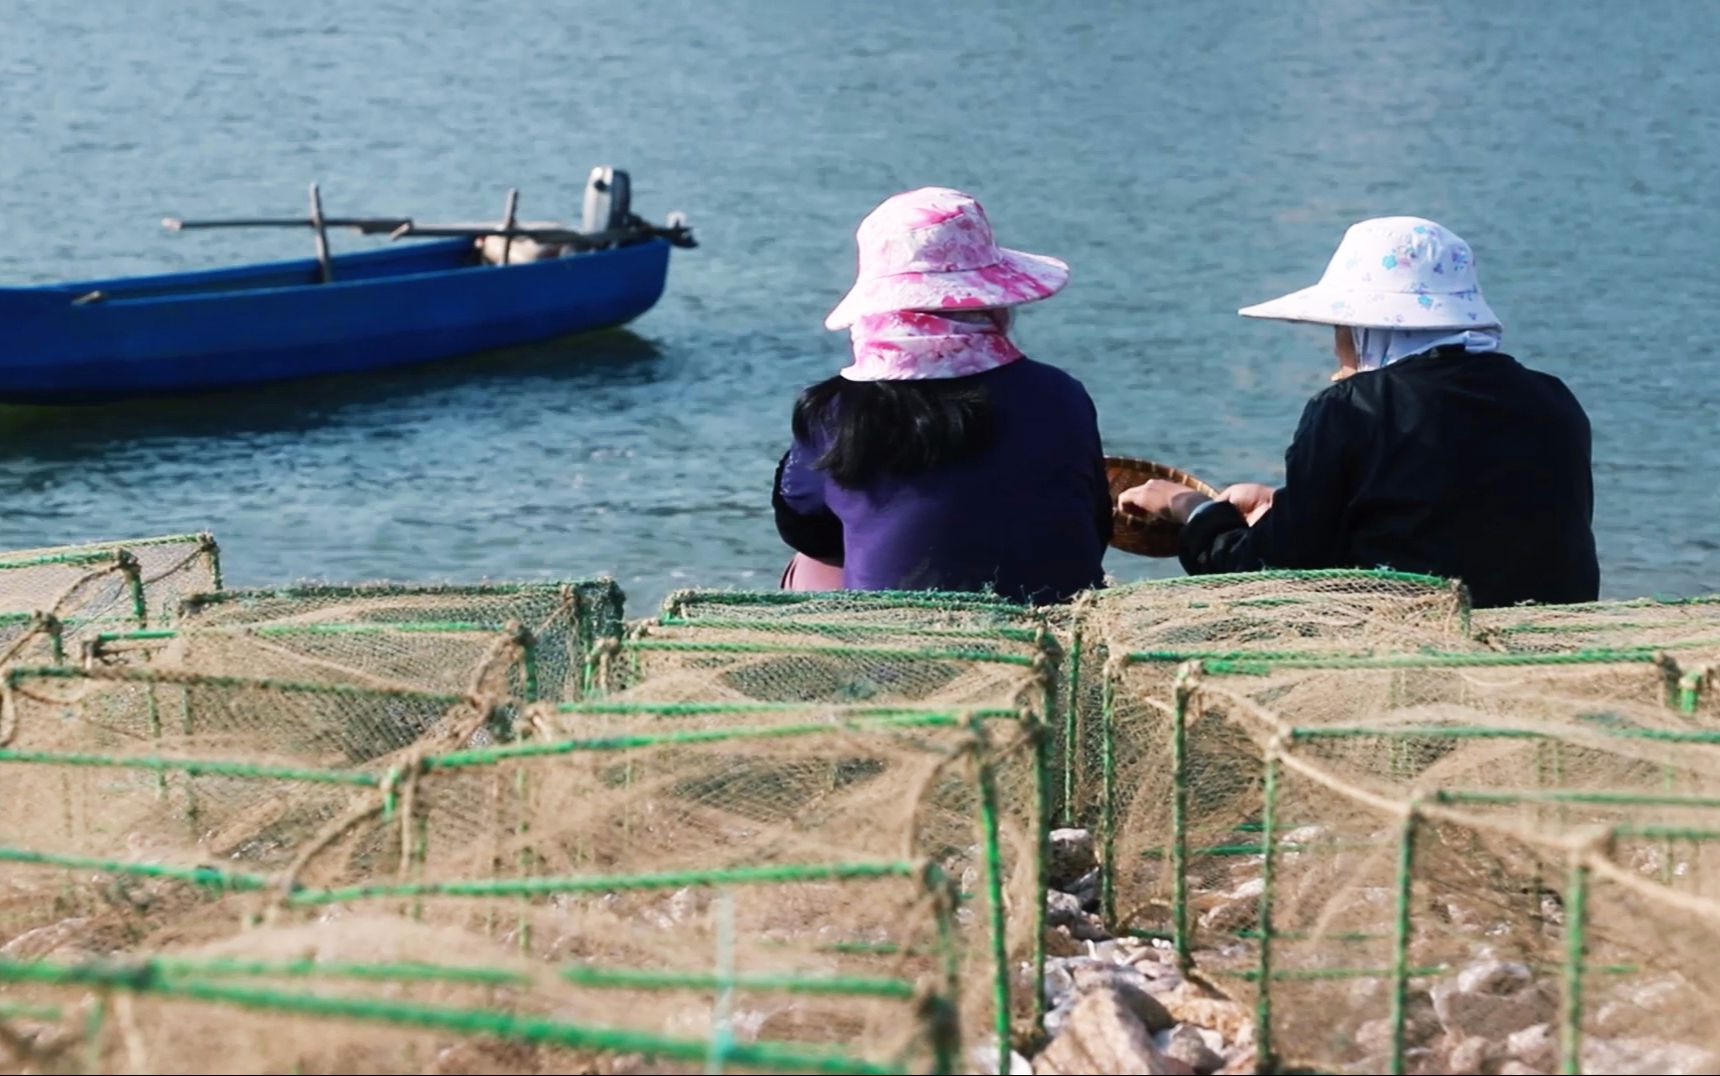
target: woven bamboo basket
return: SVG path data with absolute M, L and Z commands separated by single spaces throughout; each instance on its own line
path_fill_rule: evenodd
M 1171 557 L 1177 554 L 1181 525 L 1172 518 L 1163 516 L 1146 517 L 1115 511 L 1111 546 L 1127 552 L 1152 557 Z M 1148 460 L 1128 457 L 1107 456 L 1105 461 L 1112 505 L 1123 491 L 1152 479 L 1165 479 L 1185 485 L 1210 497 L 1217 497 L 1218 491 L 1206 482 L 1184 471 Z

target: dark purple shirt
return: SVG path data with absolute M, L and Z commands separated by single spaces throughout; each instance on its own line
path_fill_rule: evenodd
M 885 475 L 858 489 L 845 488 L 811 466 L 825 446 L 795 440 L 780 468 L 776 501 L 783 536 L 804 553 L 844 564 L 844 586 L 857 590 L 926 589 L 967 591 L 990 590 L 1017 601 L 1055 603 L 1103 582 L 1101 560 L 1110 535 L 1111 508 L 1094 405 L 1081 383 L 1060 369 L 1025 359 L 971 377 L 988 389 L 994 411 L 995 438 L 989 447 L 957 462 L 908 476 Z M 818 534 L 820 519 L 840 528 L 840 556 L 833 538 L 816 542 L 795 539 L 797 534 Z M 799 519 L 783 527 L 783 511 Z

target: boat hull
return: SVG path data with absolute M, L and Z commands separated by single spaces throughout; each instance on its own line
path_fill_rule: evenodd
M 91 281 L 37 288 L 0 289 L 0 403 L 76 403 L 143 395 L 182 394 L 419 364 L 626 323 L 652 308 L 664 289 L 670 246 L 662 240 L 506 267 L 475 264 L 470 241 L 457 238 L 335 258 L 333 283 L 319 284 L 317 262 L 308 260 L 168 276 Z

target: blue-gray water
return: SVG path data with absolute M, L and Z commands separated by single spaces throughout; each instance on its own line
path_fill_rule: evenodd
M 1613 595 L 1720 590 L 1720 425 L 1715 418 L 1720 69 L 1712 62 L 1715 8 L 1697 0 L 1514 0 L 1175 3 L 640 2 L 133 0 L 127 4 L 0 0 L 0 281 L 12 283 L 173 269 L 309 253 L 304 233 L 162 234 L 161 216 L 299 212 L 306 182 L 320 179 L 330 211 L 466 218 L 499 215 L 505 188 L 519 185 L 527 215 L 576 218 L 583 176 L 597 162 L 631 168 L 641 212 L 689 211 L 704 247 L 676 256 L 666 297 L 628 332 L 420 371 L 197 399 L 72 410 L 0 410 L 0 548 L 208 527 L 222 537 L 234 583 L 302 578 L 526 579 L 612 572 L 641 607 L 677 584 L 772 585 L 785 555 L 768 518 L 767 490 L 794 391 L 838 367 L 847 341 L 819 324 L 852 275 L 852 226 L 883 195 L 926 183 L 962 186 L 981 195 L 1005 242 L 1070 260 L 1073 285 L 1024 317 L 1019 336 L 1032 355 L 1068 367 L 1091 389 L 1110 448 L 1179 464 L 1220 482 L 1274 477 L 1303 400 L 1325 383 L 1330 337 L 1321 330 L 1237 319 L 1235 308 L 1313 281 L 1346 224 L 1365 216 L 1405 212 L 1440 218 L 1475 244 L 1488 297 L 1507 322 L 1507 350 L 1568 380 L 1592 414 L 1604 591 Z M 1123 579 L 1175 569 L 1113 552 L 1107 566 Z

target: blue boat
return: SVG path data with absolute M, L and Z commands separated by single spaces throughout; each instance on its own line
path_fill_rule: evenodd
M 133 396 L 190 393 L 330 374 L 360 372 L 423 363 L 627 323 L 652 308 L 664 290 L 671 247 L 693 245 L 684 223 L 655 228 L 627 213 L 625 173 L 617 173 L 620 189 L 608 229 L 582 232 L 514 226 L 512 193 L 503 226 L 418 226 L 408 221 L 323 221 L 314 187 L 312 220 L 318 239 L 318 258 L 195 272 L 0 289 L 0 403 L 79 403 Z M 375 232 L 385 226 L 399 237 L 437 235 L 453 237 L 332 257 L 326 254 L 325 228 L 347 226 Z M 555 255 L 527 261 L 488 258 L 490 237 L 556 251 Z M 290 220 L 186 223 L 191 226 L 306 224 Z

